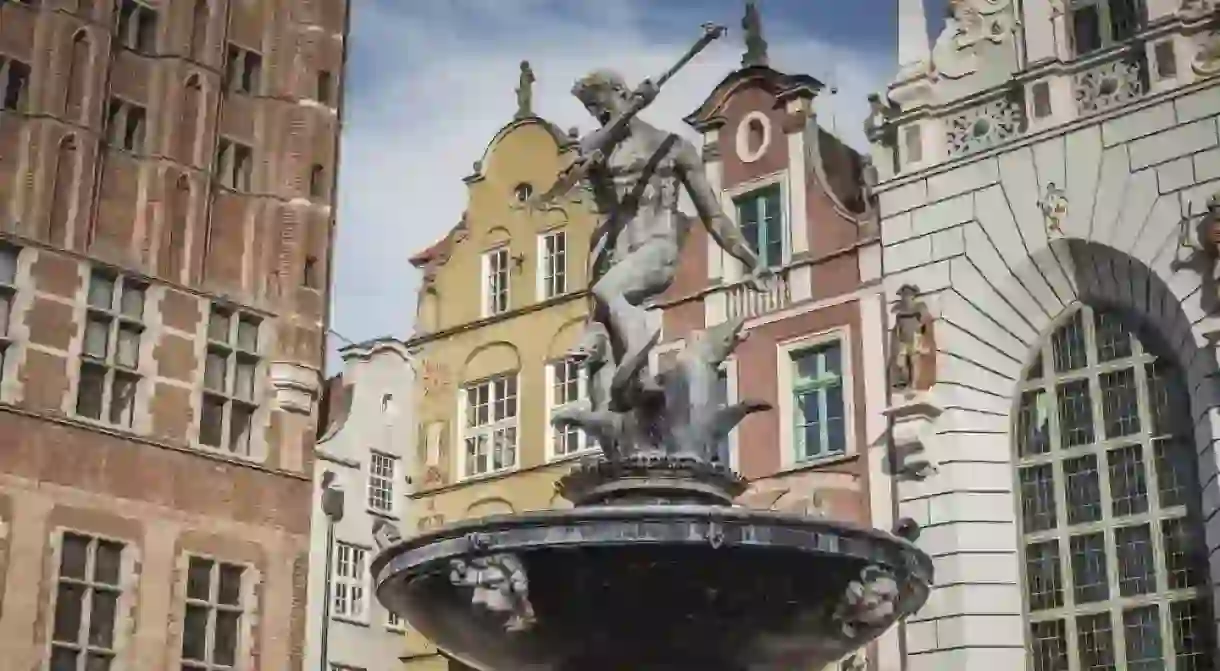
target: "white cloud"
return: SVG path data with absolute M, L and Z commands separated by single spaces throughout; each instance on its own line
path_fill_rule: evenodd
M 453 0 L 446 2 L 361 1 L 352 40 L 366 43 L 352 67 L 355 93 L 350 99 L 343 146 L 333 329 L 354 341 L 381 335 L 408 336 L 413 319 L 418 274 L 408 263 L 409 256 L 435 241 L 457 222 L 466 203 L 465 177 L 493 135 L 514 113 L 519 60 L 529 59 L 536 74 L 534 110 L 562 127 L 591 128 L 592 122 L 568 92 L 573 81 L 595 67 L 613 67 L 633 82 L 666 70 L 700 35 L 697 23 L 660 41 L 647 39 L 641 32 L 643 0 L 568 3 L 562 16 L 544 6 L 545 0 Z M 823 126 L 834 126 L 846 140 L 860 146 L 867 93 L 881 87 L 891 72 L 892 54 L 854 52 L 805 36 L 785 34 L 782 26 L 767 25 L 773 67 L 790 73 L 806 72 L 838 86 L 837 96 L 824 92 L 816 104 Z M 667 129 L 690 133 L 680 118 L 694 109 L 724 76 L 740 65 L 740 37 L 733 35 L 739 16 L 714 17 L 731 27 L 729 36 L 712 45 L 668 84 L 645 117 Z

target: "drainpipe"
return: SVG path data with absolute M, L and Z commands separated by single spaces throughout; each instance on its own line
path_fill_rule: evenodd
M 333 553 L 336 523 L 343 518 L 344 496 L 341 489 L 331 486 L 335 477 L 334 473 L 328 470 L 323 473 L 321 482 L 322 490 L 320 501 L 320 506 L 327 519 L 326 546 L 325 551 L 323 602 L 319 657 L 319 671 L 329 671 L 328 652 L 330 617 L 330 610 L 332 598 L 331 589 Z
M 896 525 L 901 518 L 899 502 L 898 479 L 901 466 L 894 440 L 894 429 L 895 421 L 892 413 L 887 415 L 885 434 L 886 457 L 889 473 L 892 525 Z M 881 319 L 882 331 L 885 336 L 882 344 L 885 362 L 884 373 L 887 407 L 891 397 L 891 370 L 896 353 L 891 346 L 892 338 L 889 303 L 882 292 L 882 312 Z M 906 623 L 904 619 L 899 621 L 897 626 L 899 655 L 899 671 L 907 671 L 908 666 L 907 653 Z

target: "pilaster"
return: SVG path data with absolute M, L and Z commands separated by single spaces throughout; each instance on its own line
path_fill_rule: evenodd
M 1026 60 L 1029 65 L 1057 58 L 1055 33 L 1053 23 L 1056 0 L 1024 0 L 1021 6 L 1022 10 L 1023 29 L 1020 34 L 1024 35 Z

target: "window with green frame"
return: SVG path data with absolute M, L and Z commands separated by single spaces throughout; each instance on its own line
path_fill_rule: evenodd
M 781 266 L 784 262 L 784 226 L 781 190 L 777 183 L 751 192 L 739 197 L 735 201 L 738 221 L 744 236 L 759 256 L 764 265 L 772 267 Z
M 846 453 L 844 392 L 841 365 L 841 343 L 830 342 L 791 353 L 791 363 L 793 370 L 794 444 L 797 462 Z

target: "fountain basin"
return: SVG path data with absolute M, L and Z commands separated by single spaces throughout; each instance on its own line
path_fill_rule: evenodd
M 634 505 L 591 506 L 484 518 L 457 523 L 393 544 L 377 556 L 372 565 L 377 598 L 450 656 L 482 671 L 601 671 L 681 669 L 720 671 L 818 669 L 856 650 L 925 603 L 933 577 L 931 558 L 907 541 L 884 532 L 819 518 L 717 505 Z

